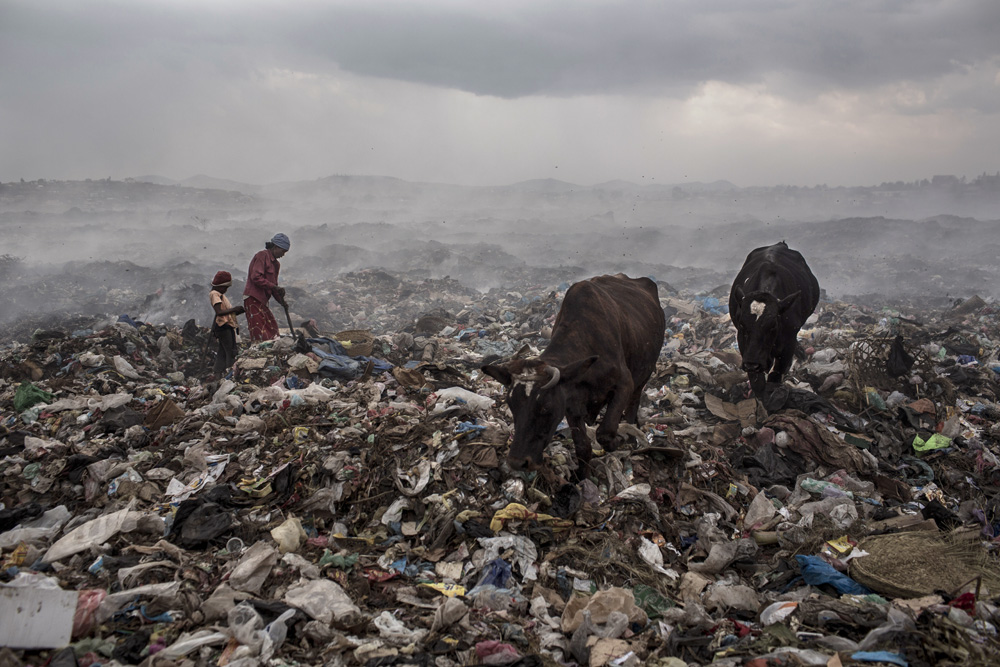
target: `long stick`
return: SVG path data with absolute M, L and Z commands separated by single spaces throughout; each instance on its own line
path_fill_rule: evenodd
M 284 312 L 286 316 L 286 320 L 291 331 L 293 338 L 298 338 L 298 335 L 295 330 L 291 322 L 289 310 L 287 304 L 282 304 Z

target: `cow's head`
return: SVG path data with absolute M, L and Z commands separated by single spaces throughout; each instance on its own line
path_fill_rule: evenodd
M 736 295 L 740 303 L 737 326 L 739 330 L 745 332 L 743 346 L 740 351 L 743 360 L 742 369 L 747 372 L 754 392 L 759 393 L 763 391 L 766 380 L 765 376 L 770 370 L 775 360 L 774 349 L 779 337 L 779 326 L 783 315 L 795 302 L 801 296 L 799 291 L 779 300 L 772 294 L 762 291 L 745 294 L 738 287 Z
M 543 452 L 565 415 L 569 391 L 567 391 L 599 357 L 594 356 L 560 367 L 554 366 L 538 358 L 515 358 L 504 363 L 483 366 L 481 370 L 507 387 L 507 403 L 514 418 L 514 429 L 513 440 L 507 460 L 510 467 L 514 470 L 537 468 L 541 464 Z

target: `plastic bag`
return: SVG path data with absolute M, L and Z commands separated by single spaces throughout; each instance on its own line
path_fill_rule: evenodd
M 890 604 L 886 621 L 880 626 L 870 631 L 858 645 L 860 651 L 871 651 L 886 643 L 890 642 L 897 634 L 916 631 L 916 627 L 912 619 L 903 611 Z
M 113 364 L 117 372 L 123 376 L 130 379 L 137 380 L 141 379 L 141 376 L 131 364 L 121 356 L 117 355 L 113 357 Z
M 264 628 L 264 633 L 266 633 L 273 644 L 273 648 L 275 651 L 282 646 L 287 636 L 287 621 L 291 619 L 295 614 L 297 610 L 290 607 Z
M 312 581 L 301 581 L 288 589 L 283 601 L 287 604 L 300 609 L 311 617 L 327 625 L 336 624 L 343 626 L 349 626 L 354 624 L 363 617 L 361 611 L 339 585 L 332 581 L 325 579 Z
M 896 335 L 890 349 L 889 355 L 886 364 L 886 370 L 890 377 L 900 377 L 906 375 L 913 366 L 915 361 L 914 357 L 907 352 L 903 343 L 903 339 L 902 335 Z
M 30 382 L 23 382 L 18 387 L 15 393 L 14 400 L 14 409 L 18 414 L 40 403 L 52 403 L 54 395 L 38 387 Z
M 431 412 L 435 414 L 442 411 L 446 408 L 446 404 L 450 404 L 456 401 L 460 401 L 466 404 L 471 408 L 478 411 L 490 409 L 495 403 L 494 399 L 485 397 L 460 387 L 451 387 L 436 391 L 436 395 L 444 403 L 438 403 Z
M 281 553 L 296 552 L 307 537 L 300 521 L 297 517 L 291 517 L 275 528 L 270 531 L 271 536 L 278 544 Z
M 378 630 L 382 638 L 395 645 L 400 646 L 420 642 L 429 632 L 425 629 L 410 630 L 389 611 L 383 611 L 380 615 L 373 619 L 373 623 Z
M 243 602 L 230 609 L 227 616 L 230 635 L 242 644 L 256 648 L 261 647 L 262 639 L 257 633 L 264 628 L 263 619 L 249 603 Z
M 873 592 L 869 589 L 836 570 L 828 563 L 818 556 L 797 555 L 796 558 L 804 581 L 808 584 L 814 586 L 829 584 L 842 594 L 866 595 Z
M 97 624 L 96 613 L 100 605 L 107 596 L 107 591 L 102 589 L 79 590 L 76 610 L 74 611 L 72 634 L 74 639 L 88 636 Z

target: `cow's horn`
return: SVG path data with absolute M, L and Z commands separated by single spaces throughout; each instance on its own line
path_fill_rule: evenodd
M 543 390 L 551 388 L 555 386 L 559 382 L 560 378 L 560 369 L 554 366 L 549 367 L 550 379 L 546 384 L 541 387 Z

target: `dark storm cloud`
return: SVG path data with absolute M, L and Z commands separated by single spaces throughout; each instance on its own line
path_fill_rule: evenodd
M 237 76 L 265 66 L 324 69 L 334 65 L 347 72 L 510 98 L 532 95 L 566 96 L 615 93 L 684 94 L 708 79 L 735 84 L 767 83 L 793 98 L 830 88 L 873 87 L 901 80 L 921 82 L 965 70 L 996 59 L 1000 53 L 1000 4 L 994 0 L 943 2 L 937 0 L 804 2 L 769 0 L 714 2 L 599 2 L 557 0 L 549 2 L 352 2 L 317 3 L 42 3 L 5 4 L 1 30 L 5 62 L 18 62 L 20 74 L 5 66 L 4 80 L 23 84 L 40 72 L 56 79 L 90 68 L 124 70 L 131 58 L 182 71 L 195 66 Z
M 743 1 L 733 2 L 525 2 L 515 11 L 510 3 L 490 3 L 490 10 L 477 5 L 425 5 L 418 3 L 345 5 L 324 10 L 309 27 L 300 29 L 302 47 L 314 49 L 346 69 L 367 75 L 401 79 L 505 97 L 532 95 L 569 95 L 619 92 L 683 93 L 707 79 L 737 84 L 781 82 L 811 90 L 833 87 L 876 86 L 901 79 L 924 81 L 995 58 L 1000 52 L 1000 3 L 991 0 L 956 3 L 933 1 L 897 2 L 833 2 Z
M 546 176 L 591 184 L 614 179 L 728 179 L 746 184 L 850 183 L 920 178 L 936 173 L 995 171 L 1000 107 L 1000 4 L 997 0 L 797 1 L 403 0 L 0 0 L 0 180 L 158 174 L 182 178 L 200 173 L 258 183 L 344 173 L 374 173 L 414 180 L 492 184 Z

